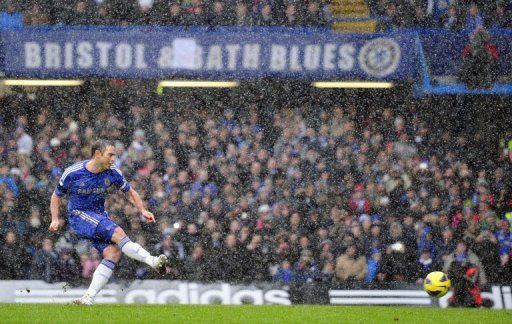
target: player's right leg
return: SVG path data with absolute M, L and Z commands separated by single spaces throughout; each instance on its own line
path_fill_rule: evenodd
M 92 280 L 88 289 L 82 297 L 74 300 L 73 303 L 79 305 L 87 305 L 89 306 L 93 304 L 94 299 L 98 293 L 108 282 L 115 268 L 121 257 L 121 253 L 120 249 L 117 245 L 98 242 L 94 242 L 94 246 L 101 254 L 102 252 L 104 258 L 93 274 Z
M 139 244 L 135 242 L 132 242 L 121 227 L 117 226 L 114 231 L 112 236 L 110 240 L 115 243 L 120 247 L 122 252 L 131 258 L 145 263 L 154 269 L 162 275 L 164 275 L 166 270 L 166 266 L 167 258 L 165 255 L 153 256 Z

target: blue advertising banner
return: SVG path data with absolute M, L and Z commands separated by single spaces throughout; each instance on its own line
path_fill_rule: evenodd
M 71 77 L 90 76 L 120 78 L 143 78 L 196 77 L 212 79 L 246 79 L 266 77 L 279 77 L 312 80 L 401 80 L 415 78 L 417 68 L 416 33 L 399 33 L 352 35 L 336 34 L 325 30 L 276 28 L 223 28 L 211 30 L 152 27 L 117 28 L 113 27 L 56 27 L 52 28 L 28 28 L 1 31 L 3 62 L 3 71 L 9 76 L 52 77 Z

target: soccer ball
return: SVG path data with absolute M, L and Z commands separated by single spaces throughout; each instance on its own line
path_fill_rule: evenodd
M 445 273 L 439 271 L 435 271 L 428 274 L 424 281 L 424 290 L 432 297 L 439 298 L 447 294 L 450 288 L 451 284 L 450 280 Z

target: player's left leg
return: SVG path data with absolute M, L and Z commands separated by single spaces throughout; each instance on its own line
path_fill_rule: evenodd
M 110 240 L 115 243 L 120 247 L 122 252 L 131 258 L 141 262 L 143 262 L 153 268 L 161 274 L 165 274 L 165 264 L 168 258 L 163 254 L 157 257 L 152 255 L 139 244 L 131 241 L 124 231 L 121 227 L 117 226 Z
M 105 218 L 99 222 L 94 231 L 94 235 L 91 239 L 94 247 L 102 254 L 104 258 L 101 263 L 95 271 L 89 288 L 84 296 L 73 301 L 74 304 L 87 305 L 92 305 L 95 297 L 98 293 L 108 282 L 116 265 L 121 258 L 122 252 L 135 259 L 144 262 L 162 274 L 165 272 L 165 264 L 167 260 L 166 255 L 161 255 L 157 257 L 152 256 L 138 244 L 131 242 L 122 229 L 118 225 L 108 218 Z
M 87 305 L 92 305 L 95 297 L 98 293 L 108 282 L 115 268 L 121 257 L 121 250 L 117 245 L 111 244 L 108 245 L 104 243 L 95 242 L 94 246 L 98 251 L 102 252 L 104 258 L 93 274 L 92 280 L 90 285 L 84 296 L 73 301 L 74 304 Z

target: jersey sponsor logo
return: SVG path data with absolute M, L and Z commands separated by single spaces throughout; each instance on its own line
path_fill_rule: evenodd
M 77 194 L 83 195 L 96 194 L 105 194 L 106 192 L 106 188 L 100 187 L 95 187 L 97 188 L 79 189 L 77 190 Z

